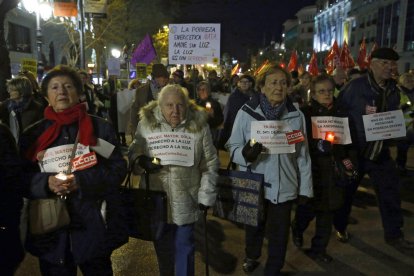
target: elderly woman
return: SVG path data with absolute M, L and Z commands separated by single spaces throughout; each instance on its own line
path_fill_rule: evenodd
M 0 105 L 0 119 L 4 124 L 8 125 L 17 143 L 19 138 L 19 137 L 25 128 L 43 118 L 43 106 L 34 100 L 32 93 L 32 86 L 30 81 L 27 77 L 20 76 L 7 81 L 7 87 L 10 97 Z
M 208 81 L 202 81 L 197 84 L 197 98 L 196 103 L 200 106 L 204 107 L 206 109 L 208 116 L 208 123 L 210 127 L 212 134 L 214 145 L 216 143 L 218 136 L 218 129 L 223 122 L 223 112 L 220 103 L 216 99 L 212 98 L 211 93 L 211 87 Z
M 152 101 L 140 110 L 140 119 L 134 139 L 129 150 L 129 156 L 130 162 L 138 157 L 139 170 L 143 169 L 150 173 L 150 189 L 167 192 L 168 212 L 168 223 L 164 235 L 154 243 L 161 275 L 179 275 L 194 275 L 194 223 L 199 219 L 200 209 L 204 211 L 215 203 L 217 171 L 219 166 L 218 158 L 212 140 L 207 121 L 207 114 L 199 107 L 189 100 L 188 95 L 180 85 L 167 85 L 161 91 L 157 101 Z M 159 157 L 162 165 L 154 165 L 151 161 L 155 157 Z
M 41 93 L 47 98 L 49 105 L 44 111 L 45 118 L 25 131 L 21 139 L 21 151 L 27 160 L 26 171 L 29 188 L 28 194 L 30 199 L 43 199 L 58 196 L 66 196 L 66 204 L 70 218 L 70 225 L 53 232 L 41 235 L 29 234 L 27 243 L 29 252 L 38 257 L 42 275 L 76 275 L 78 265 L 84 275 L 112 275 L 112 270 L 110 257 L 113 250 L 127 241 L 127 236 L 124 232 L 119 194 L 119 187 L 126 175 L 126 162 L 121 153 L 115 131 L 106 120 L 87 115 L 85 105 L 79 103 L 79 96 L 82 91 L 82 83 L 78 74 L 74 69 L 64 66 L 57 66 L 47 73 L 41 85 Z M 77 141 L 76 162 L 72 162 L 72 170 L 67 161 Z M 66 178 L 58 177 L 59 172 L 65 172 Z
M 247 102 L 238 112 L 230 138 L 226 145 L 233 156 L 233 162 L 238 163 L 240 171 L 245 171 L 250 167 L 252 172 L 264 174 L 265 182 L 264 196 L 265 200 L 265 215 L 263 220 L 259 222 L 258 227 L 245 225 L 246 237 L 246 257 L 243 264 L 243 270 L 247 273 L 252 272 L 260 264 L 257 260 L 261 255 L 261 249 L 265 231 L 267 227 L 268 249 L 268 256 L 265 268 L 265 275 L 278 275 L 284 264 L 289 234 L 291 210 L 294 201 L 299 197 L 303 200 L 313 196 L 311 173 L 311 165 L 306 138 L 306 129 L 303 115 L 292 103 L 287 96 L 287 91 L 290 84 L 290 74 L 280 67 L 269 64 L 257 77 L 257 89 L 262 92 Z M 288 143 L 287 139 L 289 132 L 304 139 L 297 139 Z M 258 142 L 254 143 L 253 139 Z
M 338 171 L 348 174 L 350 178 L 356 177 L 356 172 L 352 163 L 348 157 L 346 149 L 344 145 L 336 144 L 332 145 L 331 142 L 325 139 L 314 139 L 312 135 L 312 126 L 311 117 L 326 116 L 337 116 L 337 111 L 334 100 L 335 83 L 333 78 L 327 75 L 320 75 L 313 79 L 311 85 L 311 99 L 310 104 L 302 109 L 306 119 L 306 123 L 310 152 L 312 163 L 312 172 L 315 197 L 305 204 L 297 206 L 294 220 L 292 223 L 292 233 L 293 243 L 298 247 L 302 247 L 303 243 L 303 233 L 307 228 L 312 220 L 316 217 L 316 231 L 311 243 L 311 248 L 304 251 L 308 256 L 318 261 L 328 263 L 332 261 L 332 257 L 325 252 L 328 245 L 332 230 L 333 212 L 342 206 L 344 191 L 342 185 L 338 185 L 338 181 L 344 182 L 348 179 L 343 179 L 339 180 L 339 173 L 335 174 L 335 169 L 334 161 L 336 162 Z

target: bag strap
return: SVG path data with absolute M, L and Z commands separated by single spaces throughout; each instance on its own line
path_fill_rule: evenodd
M 76 153 L 77 145 L 78 147 L 79 137 L 79 129 L 78 131 L 75 140 L 74 145 L 71 152 L 69 159 L 69 166 L 67 170 L 66 169 L 66 174 L 71 174 L 73 165 L 73 162 L 72 162 L 75 157 Z
M 251 108 L 247 107 L 247 105 L 243 105 L 242 110 L 249 114 L 250 116 L 259 121 L 263 121 L 267 119 L 266 118 L 259 114 L 253 111 Z
M 234 149 L 232 153 L 228 164 L 226 170 L 229 171 L 230 171 L 231 165 L 233 162 L 234 155 L 237 148 L 235 149 Z M 247 170 L 250 174 L 251 172 L 251 167 L 249 164 L 247 167 Z

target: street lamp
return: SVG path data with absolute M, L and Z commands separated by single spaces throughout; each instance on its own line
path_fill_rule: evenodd
M 40 23 L 41 19 L 45 21 L 49 19 L 52 15 L 52 9 L 50 5 L 48 0 L 23 0 L 22 3 L 25 9 L 30 13 L 36 12 L 36 34 L 37 56 L 37 69 L 38 79 L 40 80 L 42 77 L 44 69 L 43 58 L 42 46 L 43 42 L 42 41 L 43 37 Z

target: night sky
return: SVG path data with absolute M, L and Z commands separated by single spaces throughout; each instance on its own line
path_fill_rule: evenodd
M 283 22 L 288 19 L 293 18 L 296 12 L 302 7 L 315 4 L 317 0 L 211 0 L 207 1 L 203 0 L 196 0 L 192 6 L 187 7 L 181 23 L 221 23 L 221 54 L 226 52 L 242 61 L 246 61 L 248 49 L 256 49 L 264 45 L 268 45 L 272 39 L 277 42 L 281 40 L 281 33 L 283 29 Z

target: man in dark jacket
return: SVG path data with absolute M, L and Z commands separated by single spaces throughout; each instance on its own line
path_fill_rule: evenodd
M 349 117 L 349 122 L 354 150 L 358 153 L 358 169 L 361 179 L 367 172 L 371 182 L 375 186 L 384 232 L 384 237 L 386 242 L 397 249 L 403 251 L 414 249 L 414 244 L 406 240 L 401 229 L 403 225 L 403 217 L 401 207 L 400 188 L 398 175 L 395 163 L 391 157 L 389 147 L 389 140 L 382 140 L 367 142 L 363 120 L 363 115 L 394 110 L 398 110 L 400 99 L 395 82 L 392 78 L 392 63 L 399 59 L 398 55 L 392 48 L 379 48 L 373 52 L 369 73 L 364 76 L 350 82 L 341 92 L 338 99 L 338 108 L 340 112 Z M 347 188 L 344 207 L 340 209 L 335 218 L 334 223 L 337 230 L 337 238 L 345 243 L 349 238 L 346 229 L 348 217 L 351 211 L 352 199 L 359 183 L 359 181 L 352 187 Z
M 13 137 L 10 131 L 4 124 L 0 124 L 0 207 L 0 275 L 13 275 L 20 262 L 23 260 L 24 254 L 23 248 L 20 239 L 20 232 L 19 228 L 20 214 L 23 202 L 22 197 L 22 181 L 20 177 L 22 168 L 20 162 L 17 147 Z

